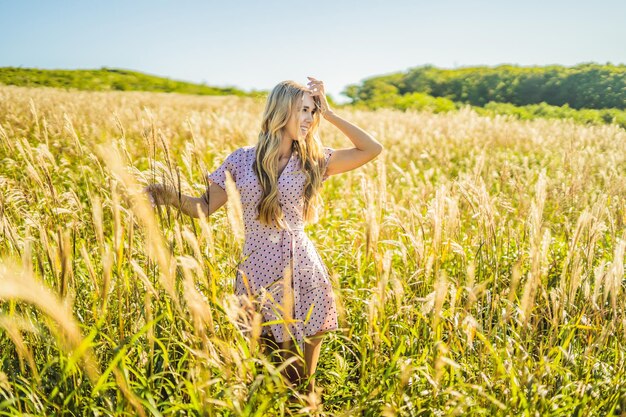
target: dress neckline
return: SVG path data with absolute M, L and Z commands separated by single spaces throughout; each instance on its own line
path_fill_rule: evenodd
M 283 169 L 279 174 L 277 180 L 277 182 L 281 178 L 283 174 L 287 169 L 291 163 L 293 156 L 295 152 L 293 149 L 292 151 L 289 158 L 289 159 L 287 163 Z
M 285 172 L 290 166 L 291 165 L 294 158 L 294 153 L 297 157 L 298 154 L 296 150 L 294 149 L 293 148 L 287 163 L 283 169 L 279 174 L 277 179 L 277 183 L 281 178 Z M 257 146 L 259 145 L 253 145 L 252 148 L 253 149 L 255 154 L 256 154 Z

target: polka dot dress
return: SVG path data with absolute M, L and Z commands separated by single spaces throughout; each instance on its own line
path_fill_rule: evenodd
M 245 242 L 236 277 L 235 290 L 237 295 L 251 297 L 259 304 L 264 320 L 262 335 L 267 335 L 270 331 L 278 343 L 294 339 L 302 346 L 304 336 L 312 336 L 320 332 L 338 329 L 337 310 L 328 272 L 314 245 L 305 233 L 303 217 L 305 175 L 302 171 L 300 157 L 294 152 L 278 179 L 279 200 L 288 229 L 281 230 L 275 227 L 262 224 L 257 219 L 257 205 L 262 195 L 262 188 L 253 169 L 255 159 L 256 145 L 235 150 L 228 156 L 222 165 L 207 177 L 225 190 L 225 171 L 229 171 L 235 182 L 241 197 L 245 227 Z M 326 165 L 335 149 L 324 147 Z

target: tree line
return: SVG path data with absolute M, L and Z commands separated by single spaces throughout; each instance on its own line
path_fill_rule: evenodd
M 402 102 L 410 102 L 412 98 L 424 100 L 423 96 L 413 94 L 418 93 L 438 98 L 444 98 L 454 102 L 480 106 L 484 106 L 490 102 L 509 103 L 518 106 L 523 106 L 543 103 L 554 106 L 567 106 L 572 109 L 626 109 L 626 65 L 584 63 L 571 67 L 554 65 L 542 67 L 525 67 L 510 65 L 504 65 L 493 67 L 471 67 L 455 69 L 442 69 L 429 65 L 413 68 L 407 71 L 368 78 L 359 84 L 350 85 L 342 92 L 355 104 L 360 102 L 372 107 L 402 107 Z

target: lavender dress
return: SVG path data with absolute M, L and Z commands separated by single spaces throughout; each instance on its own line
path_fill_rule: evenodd
M 328 272 L 313 243 L 304 232 L 303 211 L 303 195 L 305 178 L 298 155 L 294 152 L 278 179 L 279 200 L 288 229 L 283 230 L 260 223 L 257 219 L 257 205 L 262 195 L 262 188 L 253 169 L 256 147 L 248 146 L 236 150 L 229 155 L 220 167 L 207 177 L 225 190 L 225 170 L 230 171 L 241 197 L 245 227 L 245 242 L 236 277 L 235 294 L 252 296 L 259 303 L 264 320 L 262 335 L 267 335 L 270 331 L 277 342 L 295 339 L 302 347 L 304 336 L 312 336 L 320 332 L 338 329 L 337 310 Z M 324 147 L 326 165 L 335 149 Z

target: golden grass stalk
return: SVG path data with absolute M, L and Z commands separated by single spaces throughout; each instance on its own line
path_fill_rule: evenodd
M 607 265 L 605 261 L 601 261 L 594 269 L 594 286 L 592 296 L 592 305 L 595 309 L 600 310 L 601 306 L 599 303 L 598 299 L 602 291 L 602 284 L 604 281 L 604 277 L 606 272 L 605 270 Z M 602 299 L 605 300 L 606 296 Z
M 107 166 L 112 174 L 120 180 L 120 183 L 124 185 L 126 192 L 131 204 L 131 209 L 146 231 L 145 242 L 146 251 L 149 257 L 155 260 L 159 268 L 159 277 L 161 285 L 176 303 L 177 298 L 175 292 L 175 277 L 174 270 L 175 266 L 170 253 L 167 249 L 153 212 L 147 198 L 142 192 L 143 187 L 139 185 L 133 176 L 131 176 L 126 168 L 122 163 L 121 159 L 117 151 L 112 151 L 107 147 L 99 146 L 98 150 L 100 157 L 105 160 Z
M 188 266 L 183 265 L 182 268 L 184 276 L 183 284 L 184 292 L 184 297 L 188 309 L 191 315 L 196 338 L 200 340 L 205 349 L 208 342 L 207 334 L 213 336 L 215 332 L 212 310 L 210 306 L 206 301 L 203 296 L 196 288 L 192 272 Z
M 2 227 L 2 234 L 9 239 L 12 246 L 13 246 L 13 250 L 18 251 L 20 246 L 18 239 L 19 235 L 16 229 L 12 225 L 8 217 L 2 216 L 4 217 L 0 218 Z
M 438 275 L 436 282 L 435 280 L 434 294 L 434 298 L 432 316 L 432 326 L 437 332 L 437 328 L 442 315 L 443 306 L 448 293 L 449 283 L 445 271 L 441 271 Z
M 35 124 L 35 136 L 36 138 L 40 138 L 40 133 L 41 131 L 39 121 L 39 117 L 36 104 L 32 98 L 30 98 L 29 101 L 29 107 L 33 120 L 34 118 Z
M 610 268 L 607 274 L 605 274 L 604 287 L 604 296 L 605 302 L 610 296 L 611 307 L 614 313 L 613 316 L 614 321 L 617 316 L 617 314 L 620 310 L 617 302 L 620 298 L 623 291 L 622 284 L 624 277 L 624 259 L 626 248 L 626 240 L 622 239 L 618 239 L 614 252 L 613 260 Z
M 431 224 L 432 246 L 432 255 L 436 258 L 434 259 L 439 261 L 441 253 L 441 247 L 443 236 L 443 224 L 445 216 L 446 185 L 443 185 L 437 189 L 434 199 L 430 202 L 430 206 L 428 211 L 428 215 Z M 437 265 L 435 268 L 435 275 L 437 272 Z
M 2 142 L 2 144 L 8 148 L 10 154 L 14 151 L 12 140 L 9 139 L 9 135 L 5 128 L 0 123 L 0 138 Z
M 547 258 L 549 250 L 549 246 L 551 237 L 549 230 L 545 230 L 544 235 L 538 248 L 534 246 L 531 249 L 531 270 L 525 284 L 520 307 L 524 324 L 528 323 L 532 311 L 535 306 L 535 298 L 541 286 L 541 280 L 547 266 Z
M 23 301 L 37 307 L 53 320 L 58 327 L 61 345 L 70 353 L 74 355 L 74 360 L 81 360 L 85 372 L 92 382 L 97 381 L 99 374 L 98 365 L 90 347 L 85 345 L 77 323 L 67 305 L 33 276 L 31 272 L 26 270 L 7 259 L 2 259 L 0 263 L 0 299 L 6 300 Z M 82 352 L 78 351 L 79 347 Z
M 387 201 L 387 171 L 386 156 L 386 152 L 384 152 L 380 155 L 379 155 L 375 161 L 377 169 L 377 183 L 376 187 L 378 191 L 376 194 L 377 196 L 377 206 L 381 211 L 386 209 Z
M 39 238 L 41 246 L 45 249 L 48 260 L 49 265 L 53 276 L 53 283 L 59 283 L 59 277 L 60 261 L 58 257 L 58 252 L 54 246 L 49 240 L 48 233 L 43 224 L 39 224 Z
M 204 300 L 203 296 L 196 288 L 196 284 L 195 277 L 196 273 L 202 275 L 203 271 L 200 261 L 201 259 L 200 250 L 194 235 L 187 230 L 181 231 L 181 227 L 178 225 L 175 230 L 175 236 L 178 246 L 183 248 L 183 236 L 189 245 L 194 249 L 195 257 L 187 255 L 178 255 L 177 262 L 184 275 L 183 284 L 184 290 L 183 295 L 192 318 L 193 325 L 196 337 L 200 339 L 205 348 L 209 340 L 206 338 L 207 328 L 209 333 L 214 334 L 214 328 L 211 306 Z
M 202 243 L 208 252 L 209 259 L 215 259 L 215 244 L 214 240 L 213 231 L 208 220 L 203 211 L 199 211 L 199 217 L 198 222 L 200 226 L 202 233 L 202 237 L 206 239 L 206 243 L 203 239 Z
M 113 253 L 107 244 L 103 250 L 102 259 L 102 265 L 103 271 L 102 276 L 102 280 L 100 292 L 100 304 L 99 306 L 100 314 L 105 314 L 107 309 L 108 303 L 108 299 L 111 287 L 112 279 L 112 271 L 114 259 Z
M 392 251 L 388 250 L 383 254 L 382 265 L 382 273 L 379 280 L 378 285 L 377 291 L 378 299 L 378 310 L 384 313 L 386 301 L 386 291 L 389 280 L 391 269 Z
M 117 385 L 121 392 L 124 397 L 128 402 L 137 415 L 141 417 L 145 417 L 146 415 L 144 408 L 141 403 L 141 402 L 133 392 L 129 386 L 127 382 L 123 372 L 116 368 L 114 368 L 113 371 Z
M 130 263 L 134 271 L 137 275 L 144 286 L 146 291 L 159 300 L 159 294 L 150 281 L 143 268 L 138 264 L 136 260 L 132 260 Z
M 102 250 L 104 250 L 104 241 L 103 222 L 103 218 L 102 203 L 99 196 L 95 195 L 90 195 L 90 199 L 92 211 L 92 223 L 94 227 L 95 235 L 98 246 Z
M 82 245 L 80 248 L 81 257 L 87 269 L 87 272 L 92 283 L 93 288 L 96 292 L 95 297 L 96 299 L 100 299 L 102 294 L 101 295 L 101 290 L 99 287 L 99 281 L 97 276 L 90 256 L 85 245 Z
M 241 202 L 241 198 L 234 180 L 229 172 L 226 172 L 226 190 L 228 198 L 227 201 L 227 216 L 235 241 L 240 245 L 242 244 L 245 238 L 244 222 L 243 217 L 243 210 Z
M 365 176 L 361 176 L 361 189 L 363 193 L 365 204 L 365 222 L 366 248 L 368 254 L 376 255 L 380 231 L 380 226 L 378 216 L 378 209 L 376 206 L 377 197 L 376 199 L 377 191 L 375 188 L 374 182 L 370 180 Z
M 526 324 L 530 318 L 531 311 L 534 306 L 536 294 L 541 284 L 542 268 L 544 267 L 547 256 L 550 239 L 550 233 L 547 229 L 542 238 L 543 212 L 546 196 L 546 178 L 544 170 L 540 175 L 535 188 L 535 197 L 531 206 L 529 224 L 531 243 L 531 268 L 525 285 L 521 303 L 521 310 L 523 318 L 523 322 Z
M 26 228 L 26 234 L 22 240 L 23 244 L 22 251 L 22 268 L 25 270 L 33 270 L 32 259 L 32 239 L 30 233 L 30 228 Z M 1 211 L 1 206 L 0 209 Z
M 59 228 L 57 235 L 57 244 L 59 255 L 61 269 L 60 274 L 60 280 L 59 285 L 60 289 L 59 293 L 62 298 L 65 298 L 72 286 L 71 282 L 73 279 L 72 258 L 73 258 L 69 232 L 68 230 L 61 231 Z
M 22 317 L 16 316 L 0 315 L 0 328 L 4 329 L 16 348 L 19 359 L 21 372 L 25 374 L 24 361 L 25 359 L 36 380 L 39 380 L 39 374 L 31 351 L 21 335 L 21 331 L 35 332 L 36 330 L 34 326 L 29 321 Z
M 116 181 L 111 181 L 111 209 L 113 213 L 113 252 L 115 253 L 117 262 L 117 269 L 119 272 L 123 258 L 123 252 L 124 248 L 123 244 L 124 228 L 123 224 L 122 224 L 120 211 L 121 211 L 119 196 L 115 182 Z
M 517 294 L 517 290 L 522 276 L 521 269 L 521 261 L 519 260 L 513 265 L 512 269 L 507 298 L 507 304 L 504 317 L 504 320 L 508 320 L 511 316 L 511 315 Z

